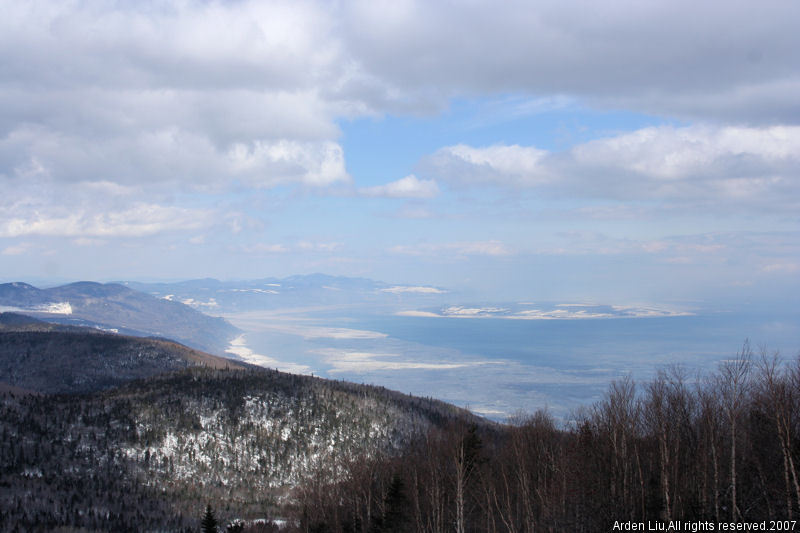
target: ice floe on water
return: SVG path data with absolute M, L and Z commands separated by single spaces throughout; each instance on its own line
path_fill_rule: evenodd
M 399 353 L 385 353 L 358 351 L 344 349 L 326 348 L 313 351 L 315 353 L 321 355 L 325 363 L 331 367 L 327 373 L 336 373 L 349 372 L 360 373 L 385 370 L 450 370 L 486 364 L 498 364 L 498 361 L 423 361 L 410 359 Z
M 299 374 L 308 374 L 312 373 L 312 369 L 308 366 L 291 362 L 282 361 L 266 355 L 256 353 L 246 345 L 246 335 L 241 335 L 232 340 L 226 352 L 235 356 L 245 362 L 267 368 L 274 368 L 281 371 Z
M 502 307 L 492 306 L 477 306 L 455 305 L 437 309 L 419 309 L 403 310 L 396 312 L 396 316 L 443 318 L 493 318 L 527 320 L 579 319 L 649 318 L 684 316 L 692 316 L 690 312 L 679 310 L 632 306 L 585 304 L 579 303 L 539 305 L 527 302 L 520 304 Z

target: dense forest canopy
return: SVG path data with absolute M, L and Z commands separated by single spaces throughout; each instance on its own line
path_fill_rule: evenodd
M 448 532 L 598 531 L 611 529 L 615 522 L 679 521 L 746 522 L 795 519 L 800 511 L 800 484 L 796 464 L 800 456 L 800 361 L 785 362 L 777 355 L 745 346 L 714 373 L 697 377 L 676 366 L 662 370 L 651 380 L 640 384 L 628 377 L 611 384 L 603 400 L 580 410 L 561 426 L 545 411 L 518 415 L 504 425 L 492 423 L 432 400 L 409 397 L 383 389 L 261 370 L 188 369 L 89 395 L 57 396 L 3 394 L 0 436 L 3 493 L 0 514 L 3 531 L 27 531 L 60 526 L 98 530 L 196 530 L 209 504 L 222 525 L 235 519 L 243 530 L 269 530 L 273 519 L 286 531 L 368 532 L 379 531 Z

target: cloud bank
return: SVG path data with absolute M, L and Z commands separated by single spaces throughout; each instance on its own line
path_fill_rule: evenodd
M 800 122 L 800 81 L 797 71 L 799 5 L 771 0 L 754 6 L 738 0 L 720 6 L 682 1 L 654 4 L 621 1 L 612 5 L 586 4 L 582 10 L 559 2 L 508 2 L 501 9 L 491 1 L 457 4 L 415 1 L 387 2 L 185 2 L 174 4 L 83 2 L 76 4 L 42 0 L 23 3 L 4 1 L 0 33 L 0 59 L 4 66 L 0 100 L 0 174 L 7 177 L 36 171 L 60 180 L 105 180 L 120 183 L 172 180 L 187 186 L 212 186 L 238 179 L 255 187 L 291 183 L 318 186 L 346 180 L 336 119 L 442 109 L 452 97 L 493 94 L 564 95 L 606 107 L 637 109 L 655 114 L 762 124 Z M 536 152 L 517 152 L 516 166 L 535 164 Z M 383 191 L 392 195 L 402 182 Z M 435 193 L 428 185 L 420 195 Z
M 435 181 L 431 180 L 421 180 L 412 174 L 401 179 L 383 185 L 363 188 L 359 189 L 359 195 L 370 197 L 403 198 L 413 198 L 422 199 L 433 198 L 439 194 L 439 188 Z
M 537 189 L 553 195 L 618 200 L 662 200 L 683 203 L 694 203 L 750 205 L 765 209 L 797 210 L 800 196 L 800 126 L 744 127 L 699 125 L 684 127 L 650 127 L 577 145 L 564 152 L 550 152 L 529 146 L 501 145 L 478 147 L 459 145 L 444 147 L 423 160 L 422 165 L 427 172 L 457 187 L 472 186 L 492 186 L 521 189 L 528 188 Z
M 443 255 L 451 257 L 482 256 L 505 256 L 512 255 L 513 251 L 504 242 L 494 241 L 480 241 L 448 243 L 426 243 L 414 245 L 395 245 L 388 250 L 392 253 L 397 254 L 417 256 L 428 256 Z
M 795 230 L 800 200 L 800 31 L 800 3 L 783 1 L 707 3 L 688 2 L 527 2 L 321 1 L 183 1 L 178 3 L 32 0 L 24 3 L 0 0 L 0 233 L 2 257 L 17 272 L 55 272 L 71 245 L 98 244 L 91 269 L 82 257 L 69 263 L 70 275 L 105 274 L 137 263 L 137 276 L 158 264 L 159 274 L 177 276 L 215 266 L 214 275 L 253 276 L 280 263 L 307 270 L 338 268 L 366 276 L 405 279 L 397 273 L 425 259 L 458 267 L 435 277 L 404 280 L 414 287 L 488 274 L 484 267 L 468 274 L 466 264 L 516 263 L 520 271 L 531 267 L 527 250 L 566 255 L 575 238 L 560 236 L 569 230 L 606 232 L 609 241 L 577 242 L 583 252 L 623 249 L 647 254 L 672 235 L 750 230 L 764 233 Z M 558 136 L 558 126 L 538 118 L 560 114 L 590 131 L 560 148 L 558 138 L 545 146 L 542 135 Z M 772 248 L 758 266 L 762 275 L 788 274 L 797 256 Z M 701 254 L 669 244 L 674 264 L 689 264 Z M 621 220 L 651 223 L 648 228 L 612 226 Z M 247 261 L 260 254 L 280 256 L 280 262 Z M 386 174 L 402 178 L 382 184 L 372 179 Z M 682 217 L 680 229 L 666 227 Z

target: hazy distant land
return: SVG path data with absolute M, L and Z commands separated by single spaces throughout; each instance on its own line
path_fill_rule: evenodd
M 782 310 L 716 310 L 687 305 L 630 305 L 577 302 L 471 302 L 444 287 L 407 286 L 358 278 L 315 275 L 232 282 L 198 280 L 169 284 L 127 284 L 162 298 L 180 301 L 208 313 L 221 315 L 243 332 L 226 348 L 228 353 L 251 363 L 282 370 L 381 385 L 412 394 L 439 398 L 500 420 L 520 410 L 531 411 L 545 406 L 559 417 L 567 416 L 571 409 L 599 399 L 610 381 L 628 375 L 644 381 L 666 365 L 682 364 L 691 372 L 713 369 L 732 354 L 746 337 L 792 356 L 800 343 L 800 319 Z

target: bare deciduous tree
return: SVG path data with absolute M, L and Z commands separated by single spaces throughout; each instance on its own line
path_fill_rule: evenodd
M 736 521 L 740 519 L 741 512 L 738 506 L 737 493 L 737 433 L 738 423 L 746 405 L 750 384 L 749 380 L 752 360 L 752 352 L 749 341 L 746 340 L 736 358 L 722 363 L 719 370 L 719 389 L 723 411 L 727 419 L 730 435 L 730 452 L 729 463 L 731 520 Z

